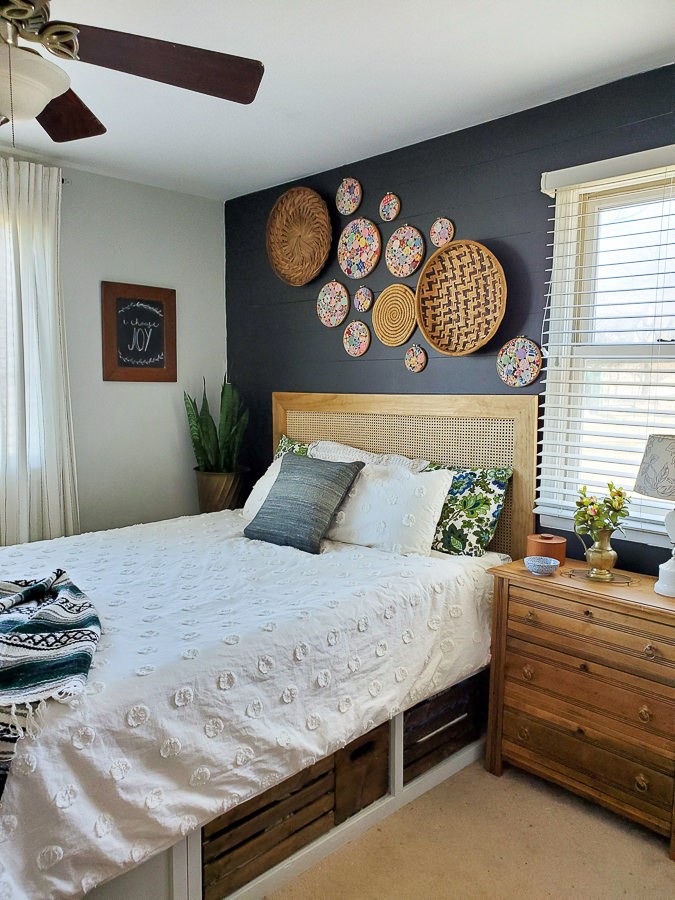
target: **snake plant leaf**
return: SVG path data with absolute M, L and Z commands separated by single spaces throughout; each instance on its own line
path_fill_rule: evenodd
M 201 407 L 198 407 L 195 399 L 184 393 L 184 399 L 192 443 L 198 470 L 215 472 L 233 472 L 237 470 L 244 437 L 249 423 L 249 413 L 239 393 L 233 385 L 224 380 L 221 390 L 218 428 L 210 411 L 206 391 L 206 384 L 204 379 Z
M 207 471 L 218 471 L 220 462 L 219 446 L 218 435 L 214 421 L 209 408 L 206 392 L 205 378 L 204 383 L 202 401 L 199 415 L 202 438 L 208 465 Z
M 190 435 L 198 469 L 206 471 L 207 459 L 203 444 L 198 409 L 195 399 L 184 391 L 184 401 L 189 427 Z

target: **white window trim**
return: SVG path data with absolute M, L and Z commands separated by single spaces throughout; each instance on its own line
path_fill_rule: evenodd
M 553 247 L 551 299 L 564 300 L 579 293 L 576 285 L 577 269 L 569 265 L 569 254 L 565 248 L 578 245 L 580 228 L 581 200 L 593 193 L 596 187 L 598 195 L 616 185 L 617 179 L 632 184 L 643 178 L 646 183 L 667 173 L 668 167 L 675 166 L 675 144 L 655 150 L 543 174 L 542 179 L 542 191 L 555 197 L 558 191 L 565 188 L 564 193 L 556 197 L 555 239 Z M 646 519 L 631 526 L 630 518 L 624 525 L 624 534 L 618 533 L 616 538 L 657 547 L 670 547 L 664 523 L 654 516 L 655 509 L 650 509 Z M 539 504 L 535 511 L 539 513 L 542 526 L 568 531 L 573 530 L 573 501 L 567 501 L 570 507 L 569 516 L 553 514 L 550 504 Z M 571 321 L 575 313 L 571 305 L 565 302 L 556 304 L 555 314 L 567 334 L 572 334 Z M 562 402 L 555 411 L 549 408 L 547 425 L 550 426 L 550 416 L 556 413 L 559 425 L 570 420 L 565 415 L 565 389 L 561 393 Z M 559 367 L 548 364 L 546 376 L 547 386 L 557 377 L 566 379 L 568 370 L 561 372 Z M 657 355 L 670 356 L 675 350 L 672 345 L 664 345 L 659 349 L 651 347 L 648 356 L 653 359 Z M 569 479 L 556 480 L 549 470 L 546 481 L 555 494 L 555 485 L 569 487 Z M 612 355 L 612 349 L 593 345 L 593 355 Z M 564 357 L 566 347 L 562 344 L 550 351 Z M 577 356 L 584 353 L 583 345 L 569 348 Z M 647 354 L 636 344 L 636 358 Z M 633 503 L 640 503 L 641 498 L 637 494 Z M 650 507 L 655 506 L 654 501 L 650 498 Z M 610 178 L 614 185 L 606 184 Z
M 649 174 L 675 164 L 675 143 L 645 151 L 544 173 L 541 177 L 541 191 L 554 199 L 558 189 L 583 184 L 588 187 L 595 183 L 609 178 L 634 177 L 635 173 Z

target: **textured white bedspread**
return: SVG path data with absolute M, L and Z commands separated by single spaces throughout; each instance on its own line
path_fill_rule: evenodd
M 484 570 L 503 559 L 495 553 L 479 559 L 403 557 L 355 546 L 328 543 L 320 556 L 244 539 L 239 511 L 193 517 L 0 549 L 0 578 L 42 577 L 60 566 L 97 605 L 104 631 L 84 695 L 71 705 L 49 703 L 40 735 L 20 740 L 0 809 L 0 899 L 77 896 L 170 845 L 206 821 L 308 765 L 410 705 L 475 672 L 489 662 L 491 579 Z

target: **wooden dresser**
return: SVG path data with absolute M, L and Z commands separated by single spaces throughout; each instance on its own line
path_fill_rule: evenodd
M 533 772 L 669 837 L 671 858 L 675 859 L 674 791 L 675 775 L 675 600 L 653 593 L 654 578 L 617 572 L 632 579 L 631 584 L 603 584 L 568 575 L 571 570 L 586 568 L 582 562 L 569 559 L 554 577 L 532 576 L 521 561 L 494 568 L 495 594 L 486 769 L 500 776 L 504 761 Z

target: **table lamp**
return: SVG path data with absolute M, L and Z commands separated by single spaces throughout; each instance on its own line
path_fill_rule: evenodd
M 675 434 L 652 434 L 648 438 L 634 488 L 635 492 L 657 498 L 675 502 Z M 675 507 L 665 515 L 665 525 L 670 541 L 674 546 L 671 558 L 659 566 L 659 577 L 654 587 L 655 592 L 663 596 L 675 597 Z

